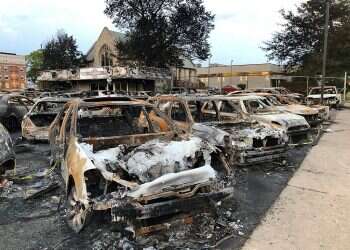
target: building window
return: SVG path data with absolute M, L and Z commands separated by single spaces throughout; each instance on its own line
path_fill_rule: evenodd
M 113 66 L 112 53 L 110 49 L 107 45 L 103 45 L 100 51 L 100 54 L 101 66 L 105 67 L 106 66 Z
M 9 79 L 8 75 L 5 75 L 5 80 L 8 80 Z

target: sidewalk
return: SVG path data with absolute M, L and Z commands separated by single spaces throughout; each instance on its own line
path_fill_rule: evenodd
M 269 249 L 288 250 L 301 249 L 310 250 L 327 249 L 346 250 L 350 249 L 350 109 L 337 112 L 336 124 L 330 127 L 329 133 L 324 134 L 317 146 L 313 147 L 301 166 L 275 203 L 269 210 L 262 221 L 244 245 L 243 250 L 255 250 Z

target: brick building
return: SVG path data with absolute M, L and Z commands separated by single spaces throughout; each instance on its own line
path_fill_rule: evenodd
M 18 55 L 11 53 L 0 52 L 0 90 L 11 90 L 24 89 L 26 86 L 26 69 L 25 58 L 24 56 Z

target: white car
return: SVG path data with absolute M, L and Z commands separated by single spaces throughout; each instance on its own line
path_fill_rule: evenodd
M 339 107 L 339 106 L 342 102 L 342 98 L 340 93 L 338 93 L 336 86 L 325 86 L 324 89 L 324 94 L 323 99 L 324 97 L 324 103 L 328 106 L 335 107 Z M 321 87 L 313 87 L 315 88 L 311 88 L 311 89 L 308 96 L 307 97 L 307 101 L 306 99 L 308 105 L 316 104 L 320 104 L 321 96 Z
M 299 145 L 312 143 L 312 138 L 310 126 L 304 117 L 302 116 L 273 109 L 269 107 L 262 101 L 262 97 L 248 95 L 250 96 L 242 96 L 224 97 L 229 100 L 235 104 L 240 106 L 244 114 L 255 120 L 275 128 L 280 128 L 284 129 L 289 137 L 289 143 Z

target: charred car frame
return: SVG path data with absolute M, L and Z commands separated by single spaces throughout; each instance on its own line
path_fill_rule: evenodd
M 142 232 L 147 232 L 159 229 L 161 224 L 152 225 L 154 218 L 170 219 L 172 216 L 194 212 L 196 208 L 204 209 L 214 202 L 233 192 L 226 189 L 215 189 L 216 171 L 210 166 L 211 155 L 215 149 L 209 144 L 197 137 L 189 137 L 180 133 L 171 121 L 151 105 L 142 101 L 107 101 L 91 99 L 87 101 L 74 100 L 66 104 L 50 127 L 49 135 L 53 159 L 55 163 L 60 165 L 66 189 L 66 208 L 68 225 L 78 233 L 84 226 L 91 212 L 95 210 L 111 210 L 112 221 L 120 225 L 132 225 Z
M 163 111 L 181 128 L 185 131 L 190 131 L 194 134 L 221 148 L 225 155 L 228 162 L 232 165 L 244 165 L 257 164 L 275 160 L 284 159 L 287 150 L 288 140 L 285 132 L 281 129 L 268 127 L 253 121 L 244 116 L 239 107 L 233 106 L 225 100 L 220 97 L 210 97 L 188 96 L 181 97 L 173 96 L 160 96 L 151 99 L 150 101 L 155 103 Z M 217 106 L 220 102 L 221 107 Z

